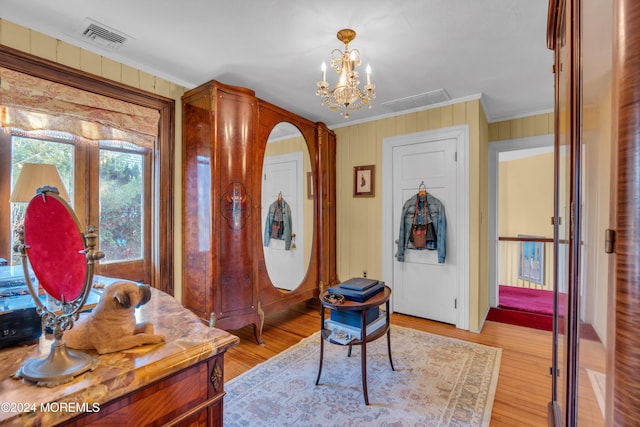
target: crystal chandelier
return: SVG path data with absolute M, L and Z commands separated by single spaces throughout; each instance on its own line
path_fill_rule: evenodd
M 345 118 L 349 118 L 349 112 L 358 110 L 367 105 L 371 108 L 371 102 L 375 97 L 375 85 L 371 84 L 371 69 L 368 64 L 366 70 L 368 83 L 364 86 L 364 90 L 360 88 L 359 73 L 356 68 L 361 64 L 360 53 L 357 49 L 349 50 L 349 44 L 356 36 L 356 32 L 351 29 L 342 29 L 337 33 L 337 37 L 344 45 L 344 51 L 337 49 L 332 50 L 331 66 L 339 75 L 338 81 L 334 89 L 329 90 L 329 84 L 326 80 L 326 64 L 322 62 L 322 80 L 318 82 L 316 94 L 322 98 L 322 104 L 332 110 L 339 110 Z

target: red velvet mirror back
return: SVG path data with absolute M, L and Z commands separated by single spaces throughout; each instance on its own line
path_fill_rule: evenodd
M 87 268 L 84 240 L 80 230 L 78 219 L 67 203 L 52 193 L 45 193 L 45 195 L 37 195 L 30 201 L 25 213 L 24 226 L 24 235 L 25 243 L 28 247 L 27 255 L 34 273 L 40 284 L 50 296 L 60 301 L 72 301 L 79 297 L 84 285 Z

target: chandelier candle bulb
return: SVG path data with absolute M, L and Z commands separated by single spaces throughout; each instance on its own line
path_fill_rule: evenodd
M 326 63 L 324 62 L 323 61 L 321 66 L 322 76 L 322 81 L 325 82 L 326 80 Z
M 366 71 L 367 77 L 367 85 L 371 85 L 371 69 L 370 65 L 367 65 Z

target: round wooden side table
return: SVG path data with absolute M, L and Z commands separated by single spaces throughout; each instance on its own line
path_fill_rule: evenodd
M 362 382 L 365 404 L 369 405 L 367 385 L 366 354 L 366 344 L 375 340 L 386 334 L 389 359 L 392 371 L 394 369 L 391 353 L 390 326 L 390 310 L 389 301 L 391 293 L 391 289 L 386 285 L 383 290 L 363 302 L 359 302 L 345 299 L 341 302 L 334 302 L 329 300 L 328 296 L 333 295 L 327 291 L 323 292 L 320 296 L 321 308 L 321 333 L 319 369 L 316 384 L 318 385 L 321 377 L 324 352 L 324 345 L 325 341 L 335 344 L 349 347 L 348 358 L 351 354 L 352 346 L 357 345 L 361 346 L 361 358 Z M 332 331 L 325 328 L 325 313 L 326 309 L 341 311 L 348 311 L 360 313 L 360 329 L 361 337 L 352 340 L 346 343 L 335 341 L 331 339 Z M 366 316 L 367 310 L 381 305 L 385 303 L 385 320 L 384 325 L 367 334 L 367 327 Z

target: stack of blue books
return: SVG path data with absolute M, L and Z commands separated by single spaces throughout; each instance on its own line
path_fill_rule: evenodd
M 328 293 L 335 293 L 343 295 L 345 299 L 359 302 L 363 302 L 380 292 L 384 289 L 384 282 L 373 279 L 361 278 L 352 278 L 338 285 L 329 288 Z
M 330 318 L 332 321 L 347 324 L 347 325 L 359 328 L 361 327 L 361 311 L 351 311 L 330 309 Z M 365 324 L 367 325 L 374 321 L 379 317 L 380 311 L 378 306 L 367 309 L 365 315 Z

